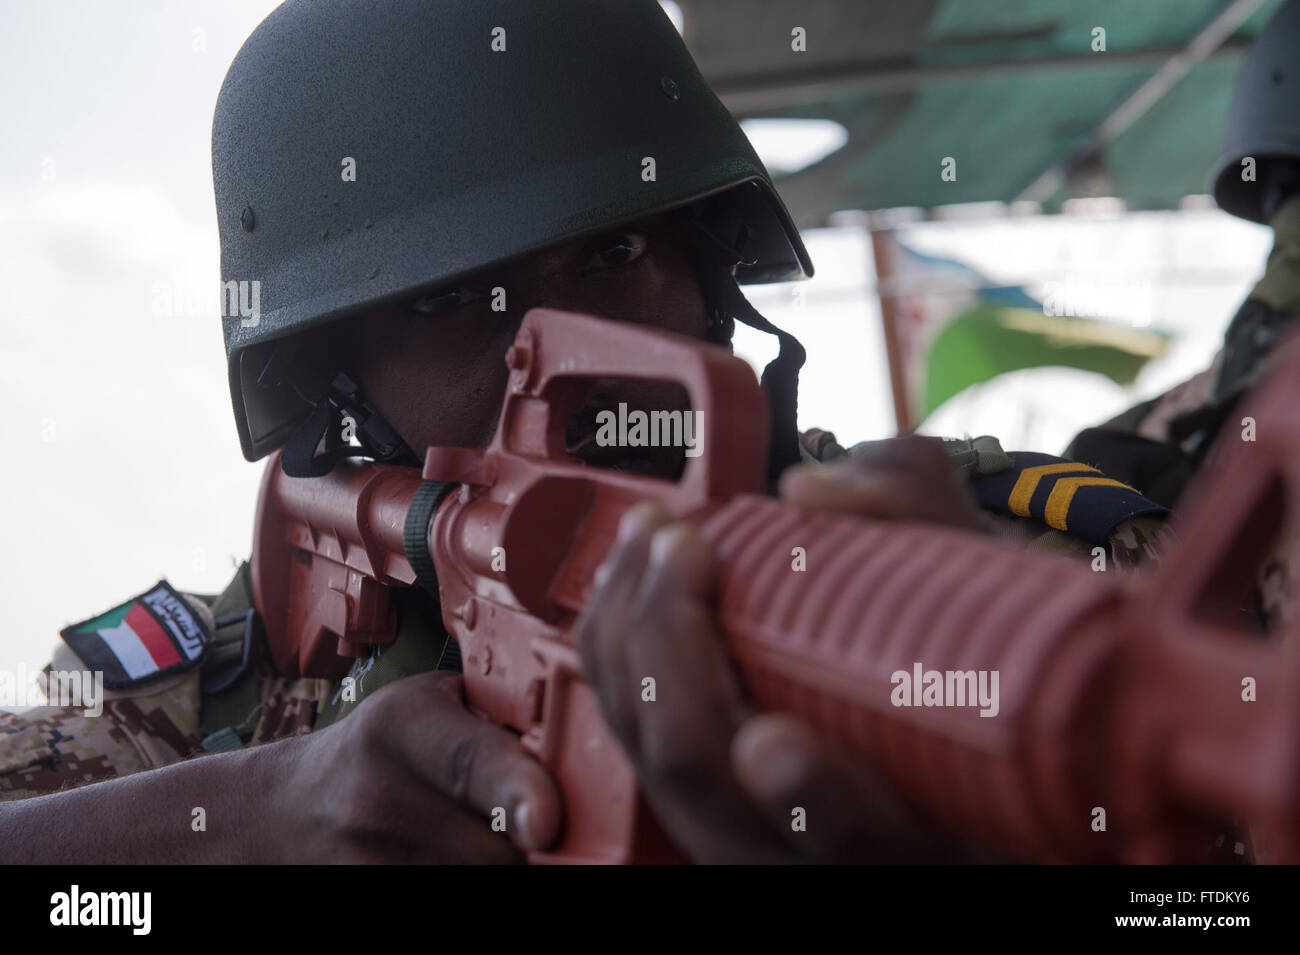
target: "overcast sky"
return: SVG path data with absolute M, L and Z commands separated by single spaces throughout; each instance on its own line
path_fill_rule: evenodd
M 234 0 L 62 0 L 40 3 L 0 2 L 0 122 L 6 146 L 0 153 L 0 401 L 8 421 L 2 467 L 0 586 L 4 625 L 0 638 L 0 666 L 44 664 L 59 628 L 142 592 L 163 575 L 183 589 L 214 590 L 229 578 L 232 556 L 246 556 L 259 467 L 243 462 L 231 419 L 219 319 L 212 307 L 219 274 L 210 160 L 211 118 L 221 80 L 240 43 L 275 4 Z
M 222 78 L 240 43 L 274 4 L 263 0 L 56 0 L 48 3 L 0 2 L 0 290 L 0 404 L 7 419 L 0 471 L 0 668 L 43 665 L 60 628 L 139 594 L 164 575 L 181 590 L 216 592 L 247 553 L 260 466 L 243 462 L 232 420 L 215 298 L 219 265 L 209 154 L 212 111 Z M 1268 248 L 1268 232 L 1214 212 L 1099 221 L 1056 218 L 971 224 L 927 224 L 907 234 L 918 249 L 965 259 L 1000 281 L 1040 283 L 1067 271 L 1085 281 L 1152 282 L 1159 292 L 1118 317 L 1182 331 L 1175 350 L 1127 392 L 1097 378 L 1055 370 L 1028 373 L 955 400 L 930 423 L 930 430 L 1000 434 L 1009 445 L 1057 452 L 1072 432 L 1200 369 Z M 789 287 L 765 287 L 751 296 L 760 309 L 801 337 L 810 351 L 801 400 L 801 425 L 833 429 L 845 443 L 888 435 L 892 422 L 866 238 L 855 228 L 808 235 L 819 273 L 797 310 Z M 772 352 L 764 335 L 741 330 L 737 350 L 759 363 Z

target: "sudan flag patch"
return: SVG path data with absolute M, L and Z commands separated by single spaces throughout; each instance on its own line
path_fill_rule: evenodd
M 199 662 L 211 638 L 204 622 L 185 599 L 165 579 L 151 590 L 99 616 L 64 629 L 60 635 L 87 667 L 103 673 L 103 686 L 112 689 L 128 688 L 152 679 L 188 669 Z

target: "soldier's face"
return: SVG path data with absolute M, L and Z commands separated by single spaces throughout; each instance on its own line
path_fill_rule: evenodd
M 341 324 L 339 346 L 366 395 L 420 457 L 428 445 L 487 446 L 494 432 L 507 379 L 504 357 L 526 312 L 537 305 L 575 311 L 661 328 L 699 338 L 706 337 L 708 311 L 683 243 L 664 216 L 656 216 L 600 236 L 573 242 L 419 299 L 397 303 Z M 625 400 L 630 408 L 669 409 L 681 406 L 677 390 L 657 384 L 624 382 L 596 397 L 602 402 Z M 638 470 L 671 471 L 671 462 L 642 463 Z M 505 311 L 492 309 L 495 288 L 504 289 Z M 614 466 L 637 466 L 612 460 L 598 462 Z

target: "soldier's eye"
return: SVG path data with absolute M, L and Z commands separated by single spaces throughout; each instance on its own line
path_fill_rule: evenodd
M 413 311 L 426 315 L 436 315 L 443 314 L 468 304 L 476 299 L 477 295 L 472 289 L 465 287 L 454 287 L 452 288 L 439 290 L 431 294 L 418 298 L 412 302 L 411 307 Z
M 645 236 L 635 233 L 618 233 L 601 239 L 583 269 L 583 274 L 595 271 L 628 265 L 640 258 L 646 250 L 647 242 Z

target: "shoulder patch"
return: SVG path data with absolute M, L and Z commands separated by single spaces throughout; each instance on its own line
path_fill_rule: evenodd
M 150 590 L 100 615 L 64 629 L 60 635 L 87 667 L 103 672 L 104 686 L 111 689 L 129 688 L 158 677 L 187 670 L 198 663 L 212 638 L 206 623 L 180 594 L 164 579 Z
M 1142 495 L 1133 488 L 1106 476 L 1095 468 L 1049 455 L 1029 452 L 1010 452 L 1013 467 L 998 473 L 972 478 L 971 486 L 981 507 L 994 512 L 1034 518 L 1053 528 L 1094 544 L 1105 545 L 1112 532 L 1124 522 L 1140 516 L 1165 517 L 1168 509 Z

